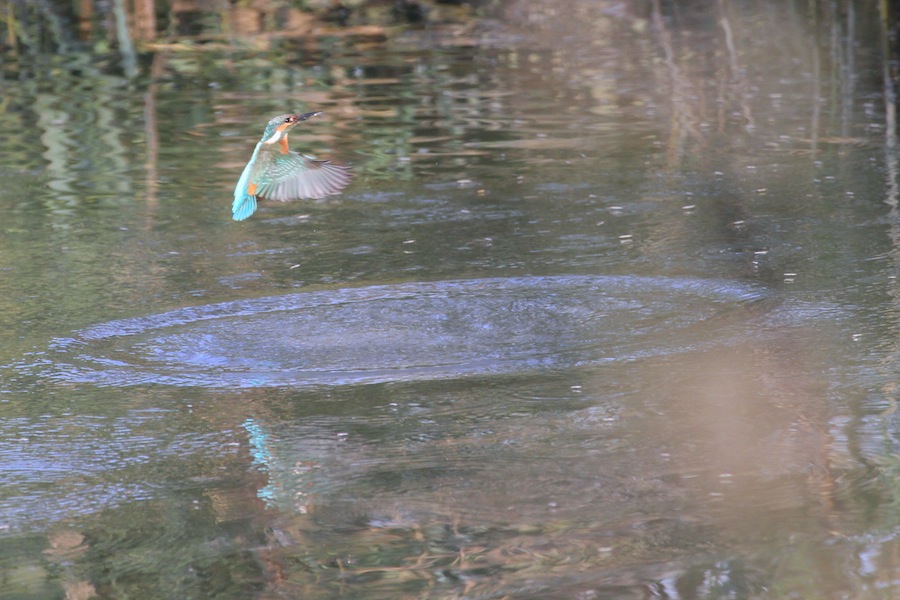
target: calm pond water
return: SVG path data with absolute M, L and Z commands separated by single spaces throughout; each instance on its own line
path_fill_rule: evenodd
M 565 16 L 512 4 L 494 20 L 467 29 L 409 31 L 385 41 L 350 37 L 269 40 L 269 47 L 170 45 L 145 58 L 148 76 L 126 81 L 114 61 L 84 55 L 37 56 L 4 65 L 0 107 L 0 366 L 0 598 L 384 598 L 885 598 L 900 594 L 900 423 L 896 413 L 900 320 L 898 177 L 883 89 L 883 37 L 876 8 L 861 2 L 814 9 L 789 3 L 696 2 L 686 7 L 575 2 Z M 326 115 L 294 130 L 292 146 L 354 165 L 355 180 L 343 195 L 316 202 L 266 203 L 246 222 L 231 221 L 231 191 L 267 120 L 276 113 L 325 110 Z

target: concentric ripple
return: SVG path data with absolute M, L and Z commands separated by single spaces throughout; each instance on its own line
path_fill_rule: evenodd
M 714 280 L 642 277 L 562 276 L 482 279 L 410 283 L 310 292 L 198 306 L 143 317 L 111 321 L 76 332 L 74 337 L 54 340 L 45 365 L 52 379 L 108 386 L 147 384 L 214 387 L 307 386 L 436 379 L 566 368 L 679 351 L 721 338 L 721 326 L 710 322 L 764 297 L 758 287 Z

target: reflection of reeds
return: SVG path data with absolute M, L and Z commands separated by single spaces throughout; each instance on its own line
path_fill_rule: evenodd
M 144 97 L 144 124 L 147 149 L 146 170 L 146 184 L 147 206 L 148 213 L 155 211 L 158 203 L 158 184 L 159 130 L 157 116 L 157 107 L 158 81 L 165 67 L 166 55 L 161 52 L 155 55 L 151 69 L 151 82 Z
M 891 68 L 892 58 L 896 61 L 896 57 L 892 57 L 890 41 L 890 10 L 887 0 L 881 0 L 880 5 L 880 43 L 882 54 L 882 71 L 885 111 L 885 151 L 887 180 L 887 196 L 885 200 L 892 208 L 892 212 L 896 213 L 898 209 L 898 197 L 900 197 L 900 183 L 898 179 L 897 135 L 897 99 L 893 75 Z M 894 240 L 900 242 L 900 234 Z
M 124 74 L 129 78 L 133 78 L 137 72 L 137 62 L 135 49 L 132 40 L 128 25 L 124 0 L 114 0 L 113 4 L 115 17 L 116 31 L 119 46 L 119 50 L 122 57 Z
M 755 124 L 750 100 L 752 95 L 741 61 L 726 0 L 718 0 L 717 5 L 719 16 L 718 23 L 722 31 L 722 43 L 724 47 L 725 65 L 715 71 L 725 74 L 717 81 L 707 81 L 702 75 L 692 72 L 689 64 L 696 61 L 693 48 L 679 49 L 666 22 L 666 16 L 659 0 L 651 0 L 651 20 L 658 44 L 663 54 L 670 93 L 669 103 L 672 112 L 670 134 L 667 146 L 667 158 L 670 168 L 680 167 L 683 158 L 689 151 L 689 141 L 706 148 L 710 141 L 701 131 L 701 125 L 705 120 L 703 112 L 708 105 L 717 105 L 716 133 L 725 133 L 728 119 L 729 99 L 733 99 L 745 129 L 752 129 Z M 718 89 L 716 99 L 705 100 L 704 96 L 711 83 Z
M 754 126 L 754 121 L 749 104 L 749 87 L 741 65 L 732 30 L 731 21 L 727 11 L 726 0 L 718 0 L 720 15 L 719 23 L 724 33 L 724 41 L 728 57 L 728 62 L 731 73 L 731 78 L 736 87 L 738 100 L 742 115 L 746 122 L 746 127 L 750 128 Z
M 860 96 L 855 87 L 872 65 L 859 50 L 860 38 L 875 27 L 872 10 L 862 11 L 853 1 L 839 4 L 810 1 L 805 13 L 774 21 L 751 15 L 744 6 L 724 0 L 715 0 L 720 35 L 711 40 L 705 12 L 701 18 L 687 9 L 681 11 L 658 0 L 647 0 L 654 45 L 659 49 L 661 105 L 668 108 L 667 161 L 671 167 L 681 167 L 683 159 L 731 142 L 765 144 L 784 152 L 783 143 L 803 137 L 811 146 L 802 150 L 817 158 L 822 140 L 858 140 Z M 794 111 L 792 103 L 809 115 L 803 136 L 790 135 L 783 129 Z M 890 144 L 896 144 L 896 127 L 891 100 L 886 105 Z M 886 98 L 892 95 L 888 58 L 875 68 L 883 69 Z M 895 25 L 885 17 L 885 36 Z M 848 150 L 842 143 L 835 148 L 840 156 Z M 765 92 L 769 90 L 773 102 L 767 106 Z M 758 116 L 764 112 L 767 118 L 761 121 Z
M 891 7 L 887 0 L 882 0 L 879 4 L 879 39 L 881 51 L 883 87 L 885 110 L 885 152 L 886 194 L 884 202 L 890 206 L 890 226 L 888 234 L 891 239 L 892 247 L 889 254 L 895 268 L 900 262 L 900 211 L 898 211 L 898 200 L 900 196 L 900 169 L 897 152 L 897 97 L 893 72 L 891 66 L 898 57 L 892 52 L 891 37 L 891 25 L 896 22 L 891 19 Z M 883 361 L 884 369 L 888 375 L 887 381 L 893 382 L 882 389 L 883 396 L 889 404 L 884 413 L 885 418 L 897 411 L 897 387 L 892 376 L 900 362 L 900 348 L 895 342 L 887 358 Z M 900 287 L 894 278 L 894 284 L 889 289 L 895 310 L 893 315 L 897 315 L 896 307 L 900 306 Z M 893 340 L 900 339 L 900 325 L 895 318 L 892 323 L 894 332 Z M 897 469 L 890 461 L 886 470 L 888 474 Z
M 7 43 L 10 47 L 11 53 L 14 56 L 18 55 L 18 45 L 17 22 L 16 16 L 13 7 L 12 3 L 6 4 L 6 13 L 4 17 L 6 25 L 6 29 Z
M 234 41 L 234 36 L 243 36 L 254 44 L 267 44 L 271 39 L 311 35 L 325 26 L 316 13 L 299 10 L 291 0 L 273 0 L 263 3 L 229 3 L 211 0 L 174 0 L 157 5 L 156 0 L 113 0 L 109 2 L 94 0 L 49 1 L 27 2 L 11 0 L 0 0 L 0 18 L 5 26 L 0 32 L 0 43 L 9 47 L 11 56 L 17 56 L 22 47 L 33 53 L 51 52 L 64 53 L 73 50 L 75 39 L 89 42 L 82 50 L 102 52 L 104 47 L 117 47 L 125 61 L 125 68 L 131 70 L 135 42 L 150 42 L 161 36 L 160 23 L 167 37 L 166 43 L 213 40 Z M 353 35 L 384 37 L 384 25 L 359 25 L 331 28 L 329 34 L 334 36 Z M 166 18 L 158 20 L 160 6 L 166 7 Z
M 130 76 L 140 71 L 136 52 L 167 52 L 169 58 L 156 61 L 145 108 L 148 144 L 159 139 L 153 114 L 158 82 L 172 76 L 218 84 L 213 94 L 220 125 L 229 121 L 249 125 L 250 116 L 241 113 L 253 104 L 253 121 L 286 109 L 285 104 L 320 106 L 328 111 L 336 129 L 335 154 L 357 151 L 370 175 L 409 179 L 439 165 L 464 178 L 469 156 L 497 156 L 549 168 L 562 153 L 625 155 L 622 149 L 662 133 L 666 164 L 671 171 L 698 160 L 746 160 L 747 153 L 718 153 L 742 144 L 769 145 L 768 151 L 807 153 L 813 159 L 835 147 L 828 141 L 860 139 L 851 112 L 860 99 L 852 81 L 860 77 L 854 31 L 871 23 L 871 14 L 812 0 L 803 16 L 786 7 L 775 20 L 755 16 L 741 3 L 707 0 L 706 30 L 694 23 L 695 16 L 661 0 L 644 0 L 613 16 L 592 12 L 591 5 L 574 2 L 582 21 L 565 27 L 587 27 L 588 31 L 568 37 L 534 34 L 535 48 L 492 51 L 477 47 L 416 53 L 405 48 L 407 65 L 386 64 L 378 55 L 344 40 L 327 42 L 349 48 L 344 57 L 321 68 L 309 66 L 308 55 L 326 46 L 315 39 L 285 41 L 292 33 L 258 14 L 248 16 L 248 22 L 273 25 L 262 37 L 279 52 L 255 52 L 234 46 L 229 31 L 240 8 L 205 2 L 173 2 L 161 24 L 177 22 L 176 11 L 207 11 L 200 34 L 179 35 L 171 24 L 168 38 L 141 42 L 155 37 L 154 0 L 117 1 L 103 6 L 92 0 L 77 0 L 71 24 L 78 28 L 115 14 L 116 29 L 88 32 L 118 38 L 123 72 Z M 21 42 L 32 53 L 40 52 L 39 39 L 73 49 L 59 4 L 41 4 L 41 11 L 0 0 L 0 16 L 5 16 L 7 42 L 13 48 Z M 887 147 L 896 147 L 896 119 L 888 58 L 883 62 Z M 446 66 L 462 67 L 462 56 L 489 56 L 493 66 L 454 80 Z M 809 103 L 802 132 L 777 130 L 791 119 L 791 103 Z M 774 77 L 760 74 L 776 51 L 794 56 L 771 65 L 792 82 L 773 84 Z M 229 147 L 225 164 L 234 169 L 242 154 Z M 885 52 L 892 23 L 885 12 L 882 22 Z M 643 107 L 662 108 L 652 127 Z M 87 50 L 66 59 L 92 61 Z M 632 129 L 616 126 L 622 118 L 635 122 Z M 38 35 L 51 20 L 53 36 Z M 591 35 L 590 52 L 585 51 L 584 34 Z M 557 125 L 575 133 L 560 136 Z M 563 17 L 548 9 L 548 19 Z M 896 186 L 889 196 L 897 202 Z
M 670 105 L 672 110 L 671 128 L 667 149 L 667 161 L 670 167 L 677 167 L 680 163 L 685 150 L 685 139 L 689 137 L 700 139 L 700 135 L 696 128 L 697 119 L 693 112 L 695 103 L 690 101 L 690 80 L 683 76 L 676 54 L 671 34 L 665 24 L 659 0 L 652 0 L 652 21 L 657 34 L 659 44 L 664 52 L 664 62 L 669 78 L 671 97 Z

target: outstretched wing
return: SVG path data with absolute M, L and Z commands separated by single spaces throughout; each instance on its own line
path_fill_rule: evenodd
M 255 195 L 269 200 L 282 201 L 305 198 L 314 199 L 336 194 L 350 183 L 350 167 L 332 163 L 326 160 L 316 160 L 295 152 L 288 152 L 287 154 L 273 153 L 260 170 L 252 179 L 251 183 L 255 184 Z

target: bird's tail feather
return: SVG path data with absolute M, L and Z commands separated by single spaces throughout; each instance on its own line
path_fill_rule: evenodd
M 243 196 L 235 199 L 232 206 L 232 213 L 234 221 L 241 221 L 246 219 L 254 213 L 257 207 L 256 197 L 245 193 Z

